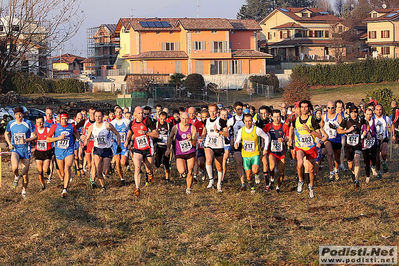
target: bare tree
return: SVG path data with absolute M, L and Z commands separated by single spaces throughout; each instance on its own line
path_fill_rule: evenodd
M 334 5 L 335 9 L 336 12 L 338 16 L 342 16 L 341 15 L 344 10 L 345 2 L 345 0 L 336 0 Z
M 2 4 L 0 10 L 0 90 L 3 90 L 2 85 L 10 73 L 17 71 L 28 71 L 38 74 L 45 75 L 44 71 L 47 67 L 47 60 L 52 51 L 56 50 L 60 45 L 69 40 L 77 33 L 84 19 L 83 11 L 80 10 L 80 0 L 5 0 Z
M 226 92 L 226 88 L 221 88 L 216 84 L 211 82 L 206 85 L 207 90 L 209 90 L 215 93 L 217 98 L 217 101 L 219 104 L 220 100 L 220 94 L 224 92 Z

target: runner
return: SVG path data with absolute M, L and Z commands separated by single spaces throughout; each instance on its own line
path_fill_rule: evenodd
M 312 108 L 310 101 L 304 100 L 299 103 L 300 112 L 300 116 L 296 117 L 290 128 L 290 135 L 289 142 L 292 142 L 292 136 L 294 136 L 295 144 L 295 156 L 297 160 L 297 166 L 296 168 L 298 176 L 299 181 L 298 182 L 297 192 L 302 194 L 303 184 L 304 186 L 302 167 L 304 166 L 305 158 L 307 162 L 307 169 L 309 173 L 309 197 L 312 198 L 314 197 L 314 168 L 316 164 L 315 160 L 317 157 L 316 142 L 316 138 L 322 139 L 322 135 L 320 132 L 320 128 L 319 124 L 314 117 L 310 116 L 310 111 Z
M 258 128 L 263 129 L 264 129 L 267 124 L 270 123 L 269 116 L 270 112 L 270 108 L 264 105 L 259 108 L 259 112 L 258 119 L 255 124 Z M 262 163 L 263 171 L 266 184 L 267 188 L 268 187 L 270 186 L 268 176 L 269 176 L 268 170 L 269 168 L 267 155 L 262 155 L 261 159 Z M 259 175 L 255 175 L 255 182 L 256 184 L 260 184 L 261 180 L 260 181 Z M 263 149 L 265 144 L 263 140 L 264 139 L 260 139 L 260 148 Z M 270 183 L 273 184 L 274 180 L 274 178 L 270 178 Z
M 205 157 L 204 142 L 199 140 L 198 141 L 197 157 L 198 167 L 202 174 L 202 181 L 206 181 L 206 177 L 205 170 L 206 172 Z M 201 120 L 198 120 L 199 122 L 195 124 L 197 129 L 197 137 L 202 136 L 203 131 L 205 127 L 205 123 L 208 118 L 209 118 L 209 114 L 208 110 L 204 109 L 201 112 Z M 197 176 L 199 172 L 197 169 Z
M 159 119 L 156 123 L 156 129 L 159 135 L 159 139 L 156 143 L 155 156 L 155 165 L 158 169 L 162 164 L 164 166 L 165 172 L 165 179 L 168 184 L 170 181 L 170 156 L 166 156 L 165 153 L 167 149 L 167 143 L 170 133 L 170 126 L 166 121 L 167 117 L 166 113 L 162 111 L 159 115 L 158 114 Z
M 241 151 L 243 159 L 243 165 L 246 175 L 247 179 L 250 184 L 251 188 L 251 193 L 255 193 L 255 181 L 252 177 L 252 172 L 255 176 L 259 174 L 260 159 L 259 136 L 263 138 L 265 142 L 265 147 L 263 151 L 263 155 L 267 154 L 267 150 L 269 145 L 269 137 L 264 131 L 253 124 L 253 119 L 251 114 L 244 114 L 243 119 L 245 126 L 239 130 L 236 137 L 234 146 L 237 150 L 241 142 L 242 146 L 242 150 Z M 245 186 L 245 183 L 242 183 L 241 187 Z
M 115 119 L 111 123 L 113 127 L 117 130 L 120 137 L 120 146 L 118 143 L 116 135 L 114 136 L 113 147 L 113 156 L 115 163 L 116 169 L 120 178 L 121 185 L 125 185 L 125 181 L 122 167 L 125 167 L 128 160 L 129 154 L 129 150 L 125 147 L 126 137 L 129 130 L 130 121 L 123 117 L 122 110 L 120 106 L 115 109 Z M 121 147 L 121 152 L 118 153 L 118 147 Z
M 369 129 L 369 123 L 364 120 L 358 117 L 358 107 L 352 105 L 349 110 L 350 117 L 347 119 L 343 119 L 340 125 L 337 130 L 339 134 L 346 134 L 346 140 L 345 151 L 349 169 L 352 171 L 352 179 L 354 183 L 355 189 L 360 187 L 359 181 L 360 167 L 360 156 L 362 153 L 362 144 L 361 140 L 366 136 Z M 367 124 L 366 130 L 362 130 L 363 125 Z
M 206 162 L 206 170 L 209 177 L 209 183 L 207 188 L 213 188 L 214 182 L 213 173 L 213 169 L 212 165 L 214 160 L 217 171 L 218 180 L 217 184 L 217 188 L 218 192 L 222 192 L 222 180 L 223 170 L 222 166 L 224 150 L 224 138 L 228 136 L 228 129 L 225 121 L 220 119 L 217 115 L 217 104 L 209 104 L 208 109 L 210 116 L 205 122 L 205 127 L 202 133 L 200 140 L 201 143 L 204 139 L 205 156 Z
M 109 167 L 113 153 L 112 154 L 113 138 L 111 131 L 116 137 L 117 141 L 116 154 L 121 154 L 122 150 L 121 146 L 121 134 L 115 128 L 112 124 L 107 122 L 103 120 L 103 112 L 98 110 L 95 113 L 95 123 L 89 126 L 85 142 L 85 146 L 87 145 L 90 139 L 94 140 L 93 154 L 95 174 L 93 176 L 93 181 L 98 176 L 101 186 L 101 191 L 105 192 L 106 189 L 104 177 Z
M 56 123 L 56 119 L 54 118 L 53 111 L 52 107 L 48 106 L 47 108 L 46 106 L 45 112 L 46 118 L 45 116 L 44 127 L 45 127 L 48 129 L 49 129 Z M 54 146 L 52 146 L 53 152 L 52 150 L 53 156 L 50 163 L 49 169 L 46 173 L 48 174 L 47 183 L 47 184 L 51 183 L 52 178 L 54 174 L 54 164 L 58 173 L 58 166 L 55 162 L 54 150 Z
M 375 115 L 377 135 L 378 137 L 377 156 L 376 165 L 378 173 L 378 178 L 382 178 L 381 169 L 381 163 L 384 173 L 388 173 L 388 168 L 386 160 L 387 160 L 387 154 L 389 138 L 389 130 L 391 129 L 392 123 L 391 119 L 387 116 L 383 115 L 383 108 L 381 105 L 377 104 L 374 111 Z M 381 160 L 382 157 L 382 162 Z
M 150 182 L 153 180 L 153 171 L 152 167 L 153 161 L 153 149 L 150 144 L 150 138 L 158 138 L 159 135 L 151 119 L 144 119 L 143 114 L 143 109 L 140 107 L 136 107 L 134 111 L 134 119 L 131 124 L 129 130 L 125 147 L 126 147 L 132 137 L 133 139 L 133 160 L 135 168 L 135 172 L 134 175 L 136 188 L 134 192 L 136 196 L 140 196 L 140 169 L 143 162 L 145 166 L 147 173 L 148 178 Z
M 224 145 L 224 152 L 222 166 L 223 170 L 222 181 L 222 186 L 225 179 L 226 174 L 227 170 L 227 165 L 229 158 L 230 154 L 232 151 L 231 141 L 230 138 L 232 133 L 229 132 L 229 134 L 228 138 L 225 138 Z M 228 113 L 226 109 L 221 109 L 220 112 L 220 119 L 227 122 L 228 117 Z
M 71 176 L 71 167 L 74 161 L 74 144 L 75 140 L 79 138 L 79 136 L 74 124 L 68 123 L 69 116 L 65 111 L 59 114 L 60 122 L 52 126 L 47 136 L 47 142 L 51 143 L 55 142 L 55 155 L 57 164 L 59 169 L 59 173 L 60 177 L 63 182 L 63 189 L 61 195 L 64 199 L 67 195 L 67 191 Z
M 74 153 L 75 155 L 73 169 L 74 174 L 78 174 L 78 176 L 80 176 L 84 175 L 83 166 L 83 155 L 82 157 L 83 149 L 83 143 L 80 139 L 80 138 L 75 141 Z M 75 125 L 79 124 L 79 122 L 83 120 L 83 116 L 80 112 L 76 114 L 76 116 L 74 122 Z M 79 136 L 82 134 L 82 128 L 77 129 Z
M 48 135 L 49 129 L 44 126 L 44 120 L 45 120 L 43 116 L 38 116 L 36 119 L 36 127 L 35 131 L 36 135 L 36 141 L 34 155 L 38 171 L 39 179 L 41 186 L 40 192 L 46 189 L 44 178 L 44 174 L 49 170 L 50 163 L 52 159 L 54 154 L 51 143 L 47 143 L 46 139 Z
M 197 134 L 195 126 L 189 124 L 189 115 L 183 111 L 180 115 L 181 122 L 172 128 L 170 135 L 168 138 L 167 147 L 165 154 L 165 156 L 169 156 L 171 147 L 172 141 L 175 141 L 175 145 L 176 163 L 177 169 L 180 174 L 187 173 L 187 183 L 186 194 L 191 194 L 191 188 L 193 181 L 193 171 L 196 154 L 196 150 Z
M 233 135 L 230 142 L 234 143 L 239 130 L 245 126 L 243 120 L 243 103 L 239 101 L 238 101 L 234 103 L 233 107 L 236 114 L 231 118 L 227 121 L 227 126 L 233 131 Z M 239 144 L 238 148 L 234 147 L 233 151 L 234 153 L 234 159 L 236 163 L 238 175 L 240 179 L 241 183 L 241 190 L 246 190 L 245 178 L 245 174 L 243 166 L 243 160 L 241 150 L 243 145 Z
M 189 107 L 191 108 L 188 108 L 189 119 L 189 123 L 195 126 L 197 130 L 197 140 L 202 133 L 202 131 L 204 126 L 201 120 L 199 119 L 197 119 L 196 113 L 196 109 L 193 107 Z M 199 172 L 198 159 L 196 155 L 195 160 L 193 176 L 193 182 L 196 183 L 198 182 L 198 176 Z M 197 144 L 197 151 L 198 149 L 198 142 Z M 201 168 L 203 171 L 204 165 L 203 163 L 203 168 Z
M 341 138 L 341 146 L 342 146 L 341 150 L 340 159 L 340 163 L 339 170 L 344 171 L 346 171 L 346 169 L 344 165 L 345 153 L 345 149 L 344 149 L 346 142 L 346 135 L 342 135 Z M 335 101 L 335 107 L 336 113 L 341 115 L 343 121 L 344 118 L 345 120 L 345 114 L 344 105 L 343 101 L 339 100 Z
M 23 183 L 22 193 L 21 194 L 23 199 L 26 199 L 27 195 L 26 189 L 28 185 L 29 179 L 28 174 L 30 163 L 31 154 L 30 143 L 28 143 L 36 138 L 34 126 L 31 121 L 27 120 L 23 118 L 24 116 L 22 107 L 19 106 L 14 108 L 14 113 L 15 119 L 11 121 L 7 124 L 5 135 L 5 139 L 8 145 L 11 152 L 11 163 L 12 171 L 14 175 L 13 188 L 17 188 L 20 177 L 18 167 L 20 161 L 23 165 L 22 171 Z
M 281 119 L 281 112 L 278 110 L 272 110 L 272 118 L 273 122 L 265 125 L 264 129 L 263 129 L 265 133 L 269 133 L 270 137 L 270 145 L 268 149 L 269 164 L 271 180 L 274 180 L 275 171 L 275 167 L 277 166 L 278 176 L 279 178 L 277 182 L 276 191 L 280 194 L 280 189 L 284 178 L 285 160 L 285 156 L 287 147 L 286 143 L 288 140 L 289 132 L 289 128 L 286 124 L 282 124 Z M 266 192 L 270 190 L 270 186 L 268 183 L 266 187 Z
M 340 160 L 342 145 L 341 135 L 337 133 L 337 129 L 342 121 L 342 116 L 335 111 L 335 104 L 332 100 L 327 103 L 327 112 L 322 118 L 320 125 L 328 135 L 328 140 L 324 144 L 327 151 L 327 157 L 330 174 L 329 175 L 329 180 L 333 181 L 335 176 L 335 180 L 339 181 L 339 175 L 338 171 Z
M 370 109 L 366 109 L 365 114 L 365 118 L 366 122 L 368 122 L 370 129 L 367 133 L 366 138 L 362 139 L 362 150 L 365 167 L 366 179 L 366 183 L 369 183 L 370 179 L 370 160 L 371 162 L 371 167 L 372 173 L 374 178 L 378 176 L 376 168 L 376 161 L 378 141 L 377 136 L 376 125 L 376 121 L 373 117 L 373 111 Z M 366 125 L 363 125 L 363 132 L 365 129 Z

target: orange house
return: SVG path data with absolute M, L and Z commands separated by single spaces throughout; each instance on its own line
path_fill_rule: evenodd
M 182 73 L 186 75 L 193 73 L 208 75 L 238 75 L 265 74 L 266 64 L 266 59 L 273 56 L 258 51 L 257 46 L 258 38 L 261 28 L 255 20 L 232 20 L 220 18 L 138 18 L 121 18 L 118 23 L 115 31 L 116 37 L 120 37 L 120 50 L 116 65 L 117 68 L 131 74 L 149 73 L 164 74 Z

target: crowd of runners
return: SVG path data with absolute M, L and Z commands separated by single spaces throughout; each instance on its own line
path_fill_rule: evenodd
M 399 109 L 394 108 L 391 117 L 383 111 L 383 107 L 374 101 L 362 102 L 357 106 L 352 103 L 345 104 L 341 101 L 330 101 L 322 106 L 312 106 L 311 102 L 303 100 L 290 107 L 284 103 L 277 108 L 270 106 L 262 106 L 257 109 L 237 101 L 233 106 L 224 108 L 220 103 L 199 107 L 180 108 L 171 112 L 158 104 L 153 113 L 150 107 L 135 107 L 132 114 L 128 109 L 117 106 L 108 113 L 91 108 L 72 115 L 64 112 L 55 116 L 51 107 L 45 108 L 46 117 L 38 116 L 35 121 L 25 120 L 22 107 L 14 108 L 15 119 L 6 126 L 5 138 L 11 152 L 11 165 L 14 176 L 13 187 L 17 188 L 22 178 L 22 198 L 27 198 L 28 176 L 32 153 L 35 160 L 42 192 L 58 176 L 62 183 L 61 197 L 67 197 L 68 189 L 73 176 L 86 177 L 92 188 L 106 192 L 106 178 L 116 170 L 121 185 L 125 185 L 125 176 L 128 171 L 134 171 L 134 194 L 139 197 L 142 186 L 154 181 L 154 167 L 164 169 L 156 179 L 169 182 L 171 178 L 171 167 L 174 160 L 179 176 L 186 179 L 186 194 L 192 193 L 192 186 L 200 181 L 209 181 L 207 188 L 222 192 L 228 165 L 233 165 L 237 178 L 241 181 L 240 190 L 255 193 L 256 188 L 269 192 L 275 189 L 278 194 L 283 186 L 286 164 L 294 164 L 296 172 L 297 192 L 301 194 L 306 183 L 310 198 L 314 198 L 314 182 L 323 159 L 328 161 L 328 181 L 335 182 L 342 178 L 341 171 L 347 171 L 344 162 L 346 161 L 352 177 L 354 188 L 358 189 L 361 182 L 369 183 L 371 178 L 379 179 L 388 171 L 387 158 L 388 142 L 398 140 Z M 360 180 L 360 169 L 363 164 L 366 178 Z

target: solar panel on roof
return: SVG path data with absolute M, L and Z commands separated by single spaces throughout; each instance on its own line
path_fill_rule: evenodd
M 154 22 L 156 26 L 157 27 L 162 28 L 163 26 L 161 22 L 160 21 L 156 21 Z
M 328 12 L 323 11 L 318 13 L 325 15 L 329 14 L 329 12 Z
M 162 21 L 161 24 L 162 22 L 163 27 L 171 27 L 170 23 L 166 21 Z
M 142 27 L 145 28 L 149 27 L 147 23 L 148 22 L 142 21 L 139 22 Z
M 283 8 L 280 9 L 285 12 L 289 12 L 287 9 Z
M 398 15 L 398 13 L 392 13 L 390 14 L 389 14 L 385 17 L 392 17 L 396 15 Z
M 152 21 L 148 21 L 147 23 L 149 27 L 156 27 L 155 23 Z

